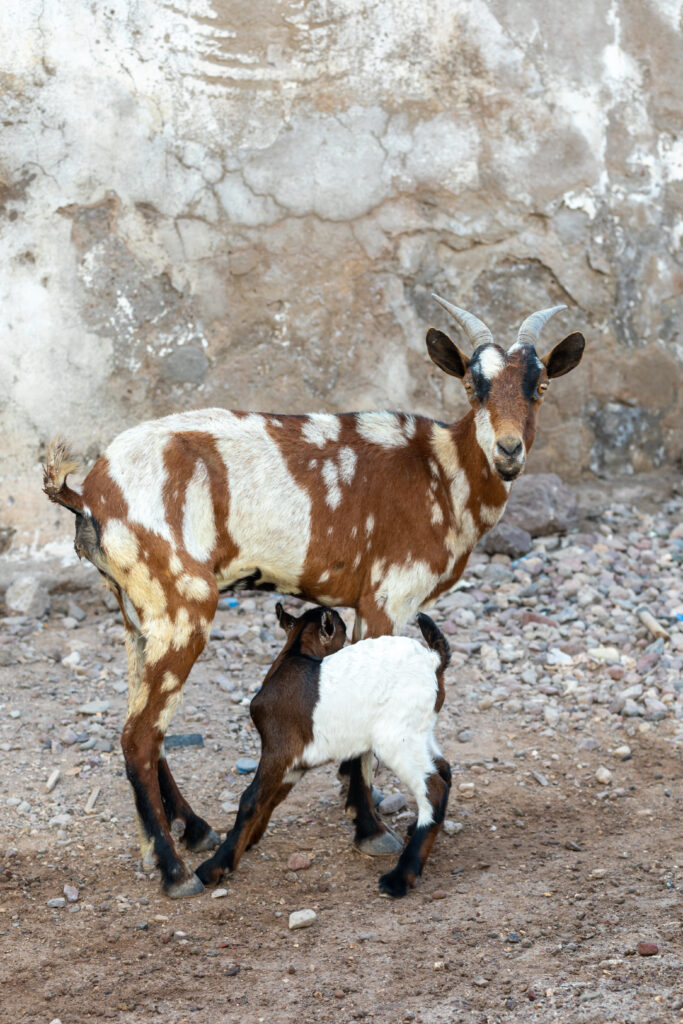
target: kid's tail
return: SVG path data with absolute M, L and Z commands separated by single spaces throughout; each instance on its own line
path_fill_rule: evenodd
M 66 484 L 66 479 L 69 474 L 79 469 L 79 462 L 72 454 L 68 445 L 63 439 L 57 437 L 50 442 L 43 468 L 43 489 L 50 500 L 61 505 L 76 514 L 83 514 L 84 508 L 82 496 Z
M 439 675 L 443 674 L 450 661 L 451 653 L 449 644 L 445 636 L 430 617 L 423 613 L 418 613 L 417 618 L 418 624 L 425 640 L 428 646 L 439 654 L 441 661 L 438 670 Z

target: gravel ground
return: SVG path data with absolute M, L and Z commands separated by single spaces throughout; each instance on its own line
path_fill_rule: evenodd
M 673 1022 L 683 1018 L 683 946 L 681 942 L 681 756 L 683 752 L 683 500 L 674 494 L 657 503 L 618 504 L 584 515 L 579 533 L 537 539 L 524 559 L 475 553 L 458 589 L 439 601 L 432 613 L 454 646 L 438 737 L 455 770 L 447 833 L 441 835 L 417 890 L 398 903 L 379 898 L 376 879 L 387 863 L 360 858 L 352 849 L 333 765 L 310 773 L 277 812 L 261 844 L 247 855 L 220 895 L 175 904 L 160 894 L 157 877 L 141 872 L 132 805 L 118 742 L 127 697 L 122 627 L 87 566 L 76 570 L 78 592 L 53 593 L 47 617 L 0 617 L 0 925 L 3 1021 L 76 1023 L 100 1017 L 132 1024 L 159 1018 L 174 1022 L 409 1021 Z M 170 751 L 174 775 L 190 800 L 216 827 L 228 827 L 247 777 L 236 773 L 237 758 L 259 756 L 247 704 L 280 644 L 271 596 L 239 596 L 237 607 L 219 609 L 211 643 L 193 671 L 171 734 L 200 733 L 205 744 Z M 396 796 L 386 820 L 403 834 L 414 810 Z M 314 910 L 312 926 L 290 932 L 289 913 Z M 380 765 L 377 783 L 388 796 L 399 786 Z

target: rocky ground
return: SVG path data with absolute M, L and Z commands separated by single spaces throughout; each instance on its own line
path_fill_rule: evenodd
M 375 881 L 386 865 L 354 853 L 333 766 L 310 773 L 278 810 L 266 835 L 219 892 L 179 904 L 166 899 L 139 864 L 132 800 L 118 743 L 125 707 L 126 673 L 121 624 L 87 566 L 54 571 L 48 611 L 27 575 L 8 591 L 0 633 L 0 928 L 3 1021 L 71 1024 L 101 1017 L 129 1024 L 156 1020 L 274 1024 L 284 1021 L 561 1022 L 672 1022 L 683 1018 L 683 945 L 681 941 L 681 757 L 683 750 L 683 499 L 660 484 L 654 500 L 643 489 L 619 493 L 606 505 L 604 487 L 582 492 L 577 526 L 563 536 L 536 536 L 524 557 L 475 552 L 458 589 L 438 602 L 433 614 L 450 637 L 454 652 L 438 734 L 455 772 L 447 823 L 418 888 L 402 902 L 381 899 Z M 237 759 L 259 756 L 247 704 L 279 645 L 272 597 L 241 596 L 221 602 L 211 643 L 193 672 L 171 734 L 201 734 L 203 746 L 185 746 L 168 753 L 177 780 L 194 805 L 218 828 L 228 827 L 247 777 L 237 773 Z M 377 783 L 388 797 L 386 818 L 402 834 L 413 814 L 393 778 L 380 766 Z M 316 914 L 310 928 L 289 930 L 289 914 L 304 909 Z M 4 579 L 16 579 L 18 561 L 7 560 Z M 43 562 L 34 564 L 33 581 L 50 576 Z M 22 600 L 30 614 L 9 614 Z

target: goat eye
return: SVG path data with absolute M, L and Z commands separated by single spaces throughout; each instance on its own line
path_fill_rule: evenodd
M 465 383 L 464 381 L 464 388 L 467 394 L 469 394 L 473 393 L 473 385 L 470 381 L 466 381 Z
M 548 382 L 542 382 L 538 385 L 537 392 L 539 395 L 543 395 L 547 391 L 549 386 Z

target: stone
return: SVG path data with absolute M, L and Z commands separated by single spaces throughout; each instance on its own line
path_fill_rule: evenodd
M 560 714 L 560 710 L 556 705 L 544 705 L 543 713 L 546 724 L 551 728 L 555 728 L 559 722 Z
M 63 665 L 69 668 L 74 668 L 80 664 L 81 658 L 79 650 L 73 650 L 66 656 L 62 660 L 62 665 Z
M 461 743 L 468 743 L 473 739 L 473 734 L 471 730 L 467 728 L 458 731 L 456 735 L 456 739 Z
M 309 927 L 317 920 L 317 914 L 311 909 L 305 909 L 290 913 L 288 926 L 290 930 L 294 930 Z
M 483 537 L 478 546 L 482 550 L 489 554 L 505 554 L 513 558 L 519 558 L 531 551 L 532 543 L 532 537 L 526 530 L 512 523 L 503 520 L 497 524 Z
M 612 779 L 612 774 L 610 770 L 603 766 L 599 766 L 595 773 L 595 777 L 598 782 L 604 785 L 611 783 Z
M 52 909 L 58 909 L 64 907 L 66 903 L 66 899 L 62 896 L 63 897 L 58 897 L 52 898 L 47 901 L 47 906 Z
M 67 614 L 77 622 L 83 622 L 86 618 L 86 613 L 75 601 L 69 600 L 67 604 Z
M 223 898 L 228 895 L 228 890 L 225 888 L 217 888 L 212 891 L 211 896 L 212 899 L 219 899 Z
M 8 587 L 5 593 L 5 603 L 9 611 L 32 618 L 41 618 L 48 613 L 50 605 L 48 592 L 43 583 L 36 577 L 29 574 L 23 574 L 16 578 Z
M 48 793 L 52 792 L 60 778 L 61 774 L 60 769 L 55 768 L 50 775 L 46 783 L 45 788 L 45 792 Z
M 637 946 L 637 953 L 641 956 L 646 957 L 655 955 L 659 952 L 659 948 L 656 943 L 647 941 L 640 941 Z
M 613 754 L 618 757 L 623 761 L 631 759 L 631 748 L 627 745 L 622 745 L 614 749 Z
M 459 834 L 463 829 L 463 823 L 450 819 L 446 819 L 443 823 L 443 830 L 446 835 L 451 836 Z
M 513 486 L 501 523 L 511 524 L 527 532 L 532 538 L 567 532 L 578 524 L 578 505 L 575 493 L 554 473 L 538 473 L 536 474 L 524 474 Z
M 92 716 L 102 714 L 108 710 L 110 706 L 110 702 L 105 700 L 94 700 L 79 706 L 77 709 L 79 713 L 88 716 Z
M 458 789 L 461 799 L 472 799 L 475 795 L 475 785 L 471 782 L 463 782 L 458 785 Z
M 63 889 L 64 894 L 66 898 L 69 903 L 76 903 L 79 898 L 79 892 L 78 888 L 70 884 L 66 884 Z
M 204 738 L 202 734 L 198 733 L 192 733 L 190 734 L 179 734 L 167 735 L 164 739 L 164 745 L 166 749 L 173 749 L 187 747 L 204 747 Z
M 244 756 L 246 757 L 240 757 L 236 762 L 236 769 L 239 774 L 249 774 L 253 773 L 257 770 L 259 762 L 252 758 Z
M 650 721 L 659 721 L 667 716 L 667 707 L 661 700 L 651 697 L 645 697 L 644 701 L 645 717 Z
M 301 871 L 310 868 L 311 864 L 311 859 L 305 854 L 300 852 L 296 852 L 291 854 L 287 862 L 287 868 L 292 871 Z
M 379 806 L 380 813 L 387 815 L 397 813 L 406 807 L 406 797 L 401 793 L 394 793 L 384 797 Z

